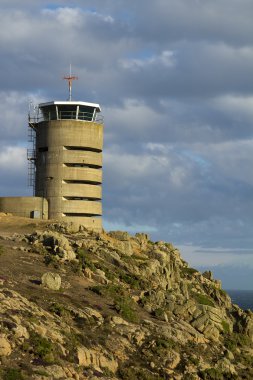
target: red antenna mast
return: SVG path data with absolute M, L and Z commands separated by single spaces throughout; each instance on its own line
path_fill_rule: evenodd
M 64 76 L 66 77 L 62 78 L 68 81 L 69 93 L 69 101 L 73 100 L 72 99 L 72 81 L 74 80 L 78 80 L 78 77 L 77 76 L 73 76 L 71 72 L 71 63 L 70 66 L 70 71 L 69 76 Z

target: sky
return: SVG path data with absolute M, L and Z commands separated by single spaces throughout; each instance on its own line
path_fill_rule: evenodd
M 253 74 L 253 0 L 91 0 L 46 1 L 22 0 L 0 0 L 1 85 L 0 90 L 0 196 L 32 195 L 32 189 L 27 186 L 27 169 L 26 154 L 28 129 L 27 116 L 29 102 L 37 103 L 55 100 L 66 100 L 68 96 L 67 84 L 62 78 L 67 74 L 72 63 L 72 72 L 80 79 L 73 83 L 73 99 L 99 103 L 104 117 L 103 186 L 103 222 L 106 230 L 122 229 L 131 233 L 142 232 L 149 233 L 152 239 L 168 241 L 180 248 L 182 256 L 192 266 L 202 270 L 211 269 L 227 289 L 253 289 Z

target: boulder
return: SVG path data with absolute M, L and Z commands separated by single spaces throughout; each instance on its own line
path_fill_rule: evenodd
M 6 335 L 1 335 L 0 338 L 0 357 L 9 356 L 11 354 L 12 350 L 11 346 L 8 340 L 5 336 Z
M 61 278 L 59 274 L 50 272 L 47 272 L 43 274 L 41 281 L 42 281 L 42 285 L 47 288 L 53 290 L 59 290 L 61 287 Z

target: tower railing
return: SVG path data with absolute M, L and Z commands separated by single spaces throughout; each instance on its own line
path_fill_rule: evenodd
M 36 115 L 29 115 L 29 123 L 38 123 L 43 121 L 60 120 L 77 120 L 94 122 L 99 124 L 103 124 L 104 120 L 104 117 L 100 114 L 99 113 L 94 115 L 94 113 L 87 112 L 83 112 L 79 111 L 78 113 L 75 111 L 59 111 L 57 116 L 56 112 L 47 112 L 40 113 Z

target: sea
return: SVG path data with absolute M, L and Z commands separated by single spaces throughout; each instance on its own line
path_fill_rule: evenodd
M 237 304 L 241 309 L 245 310 L 250 309 L 253 311 L 253 290 L 226 290 L 227 294 L 228 293 L 232 300 L 232 303 Z

